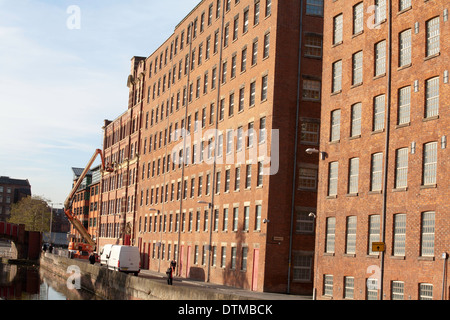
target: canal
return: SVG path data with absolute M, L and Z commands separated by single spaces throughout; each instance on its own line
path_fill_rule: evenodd
M 82 290 L 69 290 L 65 280 L 37 266 L 28 266 L 0 263 L 0 300 L 101 300 L 95 294 Z

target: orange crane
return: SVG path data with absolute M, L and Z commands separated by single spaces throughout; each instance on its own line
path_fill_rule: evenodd
M 64 206 L 64 211 L 68 219 L 73 226 L 79 233 L 85 242 L 86 243 L 79 243 L 71 241 L 69 244 L 69 251 L 75 252 L 74 257 L 87 258 L 87 256 L 82 254 L 82 252 L 93 252 L 96 248 L 96 243 L 81 222 L 75 216 L 72 211 L 72 207 L 73 199 L 84 178 L 89 171 L 97 156 L 100 155 L 102 165 L 101 169 L 111 173 L 115 170 L 109 165 L 105 167 L 105 163 L 103 155 L 101 149 L 96 149 L 94 154 L 89 161 L 82 173 L 77 180 L 69 195 L 65 201 Z

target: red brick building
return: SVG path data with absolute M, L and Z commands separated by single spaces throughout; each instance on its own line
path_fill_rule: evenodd
M 128 110 L 115 120 L 104 122 L 104 150 L 106 161 L 114 164 L 116 171 L 102 175 L 102 204 L 99 247 L 107 243 L 123 243 L 140 246 L 142 268 L 164 272 L 172 259 L 177 260 L 177 275 L 259 291 L 285 292 L 311 295 L 313 282 L 314 221 L 310 214 L 316 207 L 318 159 L 307 155 L 302 150 L 311 146 L 319 147 L 323 7 L 320 1 L 222 0 L 201 1 L 175 28 L 174 33 L 149 57 L 134 57 L 128 83 L 130 90 Z
M 324 15 L 322 111 L 322 124 L 320 150 L 326 158 L 319 164 L 319 176 L 315 273 L 315 291 L 317 299 L 449 299 L 448 268 L 448 256 L 450 245 L 448 164 L 449 152 L 447 141 L 449 122 L 449 49 L 450 23 L 448 19 L 448 1 L 327 1 Z
M 22 198 L 26 198 L 27 196 L 31 196 L 31 185 L 27 179 L 16 179 L 8 177 L 2 176 L 0 178 L 0 220 L 5 222 L 10 218 L 11 212 L 11 208 L 12 204 L 19 202 Z

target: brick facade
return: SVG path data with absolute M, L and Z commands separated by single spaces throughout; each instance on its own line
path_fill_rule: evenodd
M 318 146 L 318 125 L 320 117 L 320 93 L 322 46 L 322 11 L 300 2 L 260 0 L 220 1 L 202 1 L 176 27 L 173 34 L 149 57 L 134 57 L 128 84 L 130 89 L 128 110 L 114 121 L 106 121 L 104 129 L 104 153 L 106 161 L 112 163 L 116 170 L 102 175 L 102 204 L 99 247 L 107 243 L 126 243 L 140 247 L 142 268 L 164 272 L 172 259 L 178 260 L 177 275 L 259 291 L 286 292 L 311 295 L 313 275 L 314 225 L 308 212 L 316 212 L 317 158 L 306 155 L 303 150 L 310 146 Z M 230 150 L 226 139 L 228 135 L 233 137 Z M 191 133 L 181 136 L 181 128 Z M 270 168 L 276 169 L 272 175 L 268 174 Z M 303 52 L 299 56 L 300 40 Z
M 320 151 L 326 152 L 327 158 L 319 164 L 319 176 L 315 279 L 316 297 L 320 299 L 418 299 L 426 297 L 436 299 L 449 298 L 448 274 L 444 274 L 442 254 L 449 251 L 448 156 L 447 138 L 449 123 L 447 102 L 450 97 L 448 80 L 449 64 L 449 38 L 448 6 L 442 1 L 412 1 L 412 6 L 405 1 L 386 1 L 386 8 L 380 7 L 380 23 L 374 25 L 374 11 L 368 7 L 373 3 L 364 1 L 362 9 L 362 31 L 354 27 L 354 17 L 360 1 L 341 1 L 326 2 L 324 17 L 324 59 L 322 97 L 322 118 Z M 379 253 L 370 252 L 373 241 L 385 243 L 386 251 Z M 333 63 L 342 61 L 342 81 L 336 81 L 333 88 L 333 79 L 338 79 L 339 71 L 333 72 Z M 427 45 L 427 34 L 437 37 L 437 51 L 427 52 L 433 44 Z M 362 51 L 362 82 L 355 80 L 359 74 L 357 53 Z M 430 20 L 436 17 L 438 22 L 437 33 L 427 32 Z M 337 192 L 332 191 L 335 184 L 332 175 L 333 163 L 337 163 Z M 374 109 L 378 95 L 384 97 L 384 109 Z M 359 170 L 350 170 L 351 159 L 359 158 Z M 377 288 L 371 291 L 367 279 L 378 279 Z M 437 77 L 438 96 L 428 80 Z M 359 103 L 361 107 L 360 118 L 356 110 L 352 119 L 352 108 Z M 405 147 L 406 160 L 401 164 L 399 153 Z M 431 142 L 433 150 L 425 156 L 424 147 Z M 375 159 L 378 152 L 382 155 L 382 164 L 379 168 Z M 358 183 L 356 189 L 350 190 L 352 176 Z M 435 113 L 426 113 L 435 105 L 439 107 Z M 385 54 L 378 50 L 385 40 Z M 376 127 L 378 113 L 383 124 Z M 428 174 L 430 168 L 437 172 Z M 405 2 L 405 8 L 398 7 Z M 383 57 L 386 65 L 383 71 Z

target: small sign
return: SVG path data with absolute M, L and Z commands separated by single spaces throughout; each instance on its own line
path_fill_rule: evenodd
M 373 242 L 372 245 L 372 251 L 375 252 L 384 252 L 385 250 L 385 244 L 382 242 Z

